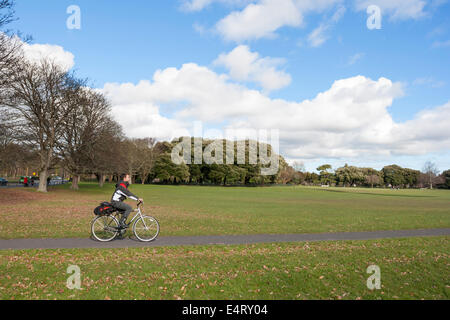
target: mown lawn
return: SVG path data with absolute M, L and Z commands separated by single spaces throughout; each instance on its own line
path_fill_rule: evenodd
M 449 257 L 450 247 L 449 237 L 427 237 L 420 238 L 355 241 L 217 246 L 195 246 L 154 248 L 94 249 L 0 251 L 0 299 L 448 299 L 450 291 Z M 381 290 L 369 290 L 366 285 L 369 276 L 366 272 L 368 265 L 378 265 L 381 271 Z M 81 271 L 81 290 L 66 288 L 67 268 L 71 265 L 77 265 Z
M 305 233 L 432 228 L 450 227 L 450 192 L 446 190 L 402 190 L 347 188 L 269 187 L 218 187 L 184 186 L 132 185 L 129 189 L 146 200 L 146 212 L 156 217 L 161 225 L 161 236 L 174 235 L 262 234 L 267 233 Z M 51 238 L 88 237 L 90 220 L 94 217 L 92 210 L 99 202 L 109 200 L 114 189 L 113 185 L 106 185 L 101 189 L 95 184 L 83 183 L 79 191 L 71 191 L 68 186 L 52 187 L 48 194 L 40 194 L 31 189 L 0 189 L 0 199 L 2 206 L 0 213 L 0 238 Z

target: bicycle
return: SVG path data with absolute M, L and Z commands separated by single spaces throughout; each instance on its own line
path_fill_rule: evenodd
M 133 224 L 132 229 L 134 234 L 138 240 L 145 242 L 149 242 L 155 239 L 159 235 L 160 227 L 158 221 L 153 217 L 142 214 L 143 203 L 138 201 L 137 208 L 132 211 L 137 213 L 135 214 L 125 228 L 120 227 L 118 217 L 121 213 L 121 211 L 115 208 L 110 214 L 98 216 L 93 219 L 91 223 L 91 233 L 96 240 L 103 242 L 111 241 L 121 234 L 126 232 L 130 225 Z

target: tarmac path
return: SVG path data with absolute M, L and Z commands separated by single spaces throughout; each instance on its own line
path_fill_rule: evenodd
M 116 240 L 109 242 L 99 242 L 89 238 L 38 239 L 22 239 L 0 240 L 0 250 L 11 249 L 56 249 L 79 248 L 116 248 L 139 247 L 179 246 L 186 245 L 223 245 L 246 244 L 265 243 L 288 242 L 336 241 L 349 240 L 369 240 L 374 239 L 397 238 L 434 236 L 450 236 L 450 228 L 443 228 L 439 229 L 396 230 L 382 231 L 358 232 L 318 233 L 310 234 L 266 234 L 244 235 L 222 235 L 200 236 L 166 236 L 160 237 L 149 243 L 141 242 L 133 238 L 126 238 L 122 240 Z

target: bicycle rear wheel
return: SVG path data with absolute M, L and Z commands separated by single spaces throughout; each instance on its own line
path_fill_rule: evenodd
M 93 237 L 97 240 L 103 242 L 107 242 L 113 240 L 117 236 L 118 232 L 119 223 L 117 219 L 113 216 L 107 215 L 109 216 L 98 216 L 92 221 L 91 230 Z
M 133 231 L 136 237 L 141 241 L 148 242 L 153 240 L 159 235 L 159 231 L 160 229 L 158 221 L 154 218 L 150 216 L 142 216 L 137 219 L 133 225 Z

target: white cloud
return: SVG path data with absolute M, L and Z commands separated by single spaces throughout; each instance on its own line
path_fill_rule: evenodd
M 314 47 L 318 47 L 325 43 L 328 38 L 329 38 L 326 32 L 335 24 L 342 18 L 346 10 L 344 6 L 340 6 L 329 20 L 323 22 L 315 29 L 309 34 L 308 39 L 310 46 Z
M 322 45 L 328 39 L 326 35 L 325 36 L 325 32 L 328 28 L 328 25 L 321 24 L 309 34 L 308 39 L 310 46 L 314 47 L 318 47 Z
M 277 67 L 286 62 L 284 59 L 266 57 L 261 58 L 257 52 L 251 52 L 248 46 L 240 45 L 227 54 L 223 53 L 214 61 L 215 65 L 225 66 L 229 71 L 231 78 L 238 81 L 248 81 L 257 83 L 267 92 L 279 89 L 290 84 L 291 80 L 291 76 L 283 71 L 277 70 Z
M 43 44 L 33 44 L 23 43 L 23 49 L 26 59 L 33 62 L 38 63 L 44 58 L 49 59 L 56 63 L 66 70 L 70 70 L 75 64 L 74 60 L 74 56 L 71 52 L 65 51 L 63 47 L 57 45 Z
M 427 5 L 427 1 L 423 0 L 356 0 L 355 5 L 357 10 L 364 11 L 371 5 L 376 5 L 380 7 L 383 15 L 385 14 L 389 15 L 390 19 L 394 20 L 417 19 L 422 17 L 426 14 L 424 10 L 425 6 Z
M 353 65 L 364 57 L 364 53 L 357 53 L 353 55 L 349 58 L 348 65 Z
M 155 137 L 162 140 L 169 140 L 176 136 L 184 136 L 190 134 L 184 126 L 184 125 L 175 119 L 170 119 L 161 115 L 159 112 L 159 107 L 150 103 L 143 102 L 131 103 L 115 103 L 114 95 L 110 96 L 113 103 L 112 114 L 120 123 L 122 123 L 127 134 L 134 137 Z
M 433 42 L 432 47 L 435 48 L 441 48 L 450 47 L 450 40 L 445 40 L 447 41 L 437 41 Z
M 424 77 L 422 78 L 418 78 L 413 81 L 413 85 L 425 85 L 430 86 L 433 88 L 440 88 L 444 86 L 445 86 L 445 82 L 436 80 L 432 77 Z
M 170 135 L 176 136 L 174 130 L 189 130 L 193 120 L 202 120 L 205 126 L 218 128 L 279 129 L 281 153 L 288 158 L 297 159 L 338 158 L 353 158 L 388 157 L 394 155 L 414 155 L 450 149 L 450 136 L 447 129 L 450 121 L 450 102 L 440 107 L 421 112 L 412 120 L 401 123 L 394 121 L 388 111 L 394 100 L 403 94 L 402 86 L 385 78 L 374 80 L 360 76 L 335 81 L 329 89 L 317 94 L 312 100 L 292 101 L 280 99 L 271 99 L 260 92 L 232 82 L 227 76 L 218 74 L 207 68 L 191 63 L 178 68 L 169 68 L 157 71 L 154 75 L 152 81 L 142 81 L 137 84 L 106 84 L 104 90 L 111 99 L 117 120 L 122 123 L 127 134 L 139 136 L 154 135 L 158 137 Z
M 254 39 L 274 36 L 274 31 L 285 25 L 290 26 L 299 26 L 302 21 L 302 15 L 292 0 L 263 0 L 256 4 L 249 4 L 243 11 L 235 11 L 230 14 L 218 22 L 216 27 L 219 32 L 228 40 L 240 41 L 250 39 Z
M 253 2 L 256 0 L 186 0 L 182 3 L 181 7 L 183 10 L 192 12 L 199 11 L 200 11 L 207 7 L 216 2 L 232 6 L 243 6 L 251 2 Z
M 276 37 L 275 31 L 284 26 L 298 27 L 302 25 L 304 14 L 314 11 L 320 11 L 329 8 L 342 0 L 260 0 L 256 3 L 252 3 L 247 6 L 241 11 L 234 11 L 217 23 L 216 26 L 217 31 L 227 40 L 240 42 L 246 40 Z
M 196 23 L 193 24 L 193 27 L 195 31 L 201 35 L 205 34 L 207 31 L 207 29 L 202 25 L 196 22 Z
M 184 10 L 189 11 L 199 11 L 210 5 L 214 0 L 192 0 L 188 1 L 184 1 L 182 7 Z

